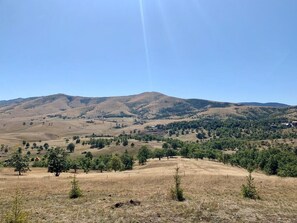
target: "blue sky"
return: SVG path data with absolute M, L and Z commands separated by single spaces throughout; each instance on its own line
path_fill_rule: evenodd
M 0 100 L 60 93 L 85 96 L 104 96 L 127 95 L 150 91 L 156 91 L 183 98 L 198 98 L 234 102 L 251 101 L 268 102 L 275 101 L 297 105 L 297 0 L 147 0 L 4 0 L 0 0 Z

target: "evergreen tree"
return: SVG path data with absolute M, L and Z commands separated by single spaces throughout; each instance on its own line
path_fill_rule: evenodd
M 78 181 L 76 180 L 76 176 L 75 174 L 72 182 L 71 180 L 71 184 L 72 186 L 69 194 L 69 198 L 73 199 L 78 198 L 82 196 L 82 192 L 78 184 Z
M 253 179 L 251 172 L 252 174 L 252 170 L 250 168 L 249 170 L 249 175 L 247 177 L 247 183 L 243 185 L 242 186 L 241 190 L 243 197 L 253 199 L 260 199 L 260 198 L 257 192 L 256 188 L 254 184 L 254 177 Z
M 7 223 L 27 223 L 29 222 L 28 217 L 28 213 L 23 211 L 23 200 L 24 200 L 19 190 L 17 190 L 13 200 L 12 207 L 10 211 L 5 215 L 4 222 Z
M 174 176 L 174 186 L 171 190 L 171 196 L 173 200 L 182 201 L 186 200 L 185 199 L 183 195 L 183 189 L 181 187 L 181 177 L 179 175 L 179 167 L 177 167 L 176 170 L 176 172 Z

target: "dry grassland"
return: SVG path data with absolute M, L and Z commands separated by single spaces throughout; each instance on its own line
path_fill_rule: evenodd
M 69 200 L 68 195 L 72 173 L 63 173 L 57 178 L 46 172 L 46 169 L 35 169 L 23 176 L 17 177 L 12 169 L 0 169 L 0 219 L 9 208 L 11 204 L 12 196 L 17 188 L 21 189 L 24 199 L 24 209 L 30 213 L 31 222 L 71 223 L 93 222 L 297 222 L 297 179 L 268 176 L 258 173 L 254 174 L 256 184 L 262 199 L 257 201 L 241 198 L 240 187 L 245 181 L 246 171 L 242 169 L 228 166 L 215 162 L 175 158 L 177 159 L 150 160 L 146 166 L 136 166 L 133 171 L 114 173 L 97 173 L 93 172 L 88 174 L 80 173 L 77 176 L 80 186 L 84 193 L 84 197 L 74 200 Z M 172 201 L 169 196 L 169 191 L 173 183 L 174 168 L 178 165 L 181 169 L 182 183 L 186 199 L 185 203 Z M 126 202 L 132 199 L 141 201 L 141 206 L 125 205 L 119 208 L 112 208 L 118 202 Z
M 133 125 L 134 119 L 132 118 L 111 118 L 104 121 L 94 119 L 94 123 L 87 123 L 87 120 L 83 119 L 73 119 L 67 120 L 52 118 L 43 120 L 41 116 L 33 119 L 13 118 L 9 120 L 5 119 L 0 119 L 0 143 L 14 147 L 21 146 L 23 140 L 30 142 L 47 142 L 51 145 L 60 146 L 55 142 L 60 141 L 66 138 L 71 138 L 75 135 L 83 136 L 86 135 L 90 135 L 94 133 L 98 135 L 102 134 L 107 135 L 116 136 L 123 133 L 130 133 L 130 131 L 137 130 L 143 131 L 146 126 L 151 126 L 159 124 L 166 124 L 177 121 L 181 121 L 180 119 L 162 120 L 153 120 L 141 125 Z M 115 129 L 116 123 L 124 126 L 124 128 Z M 33 124 L 30 126 L 31 119 Z M 26 125 L 22 125 L 25 121 Z M 187 118 L 182 120 L 188 120 Z

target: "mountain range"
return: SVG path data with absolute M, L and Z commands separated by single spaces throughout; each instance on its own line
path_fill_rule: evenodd
M 230 111 L 231 114 L 240 110 L 246 110 L 254 107 L 255 109 L 264 107 L 272 109 L 289 107 L 289 105 L 278 103 L 261 103 L 251 102 L 237 103 L 221 102 L 199 99 L 183 99 L 169 96 L 156 92 L 146 92 L 137 95 L 113 97 L 91 97 L 71 96 L 63 94 L 58 94 L 46 96 L 26 98 L 22 98 L 4 101 L 0 101 L 0 118 L 6 118 L 44 116 L 59 116 L 72 118 L 79 117 L 89 118 L 106 117 L 137 117 L 145 119 L 151 119 L 175 117 L 188 117 L 208 111 L 217 110 Z

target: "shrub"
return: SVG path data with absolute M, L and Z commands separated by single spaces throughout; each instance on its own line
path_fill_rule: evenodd
M 184 201 L 185 199 L 183 195 L 183 189 L 181 187 L 181 177 L 179 175 L 179 167 L 175 168 L 176 172 L 174 176 L 174 186 L 175 187 L 171 188 L 171 198 L 174 200 L 180 201 Z
M 76 177 L 75 174 L 72 182 L 71 180 L 72 187 L 70 191 L 69 196 L 70 199 L 74 199 L 78 198 L 82 196 L 82 192 L 78 184 L 78 180 L 77 182 Z
M 249 171 L 249 175 L 247 177 L 247 183 L 242 185 L 241 191 L 244 198 L 256 199 L 260 199 L 260 198 L 257 192 L 256 188 L 254 184 L 254 179 L 251 174 L 252 172 L 253 171 Z
M 5 215 L 4 220 L 5 223 L 28 223 L 28 213 L 23 211 L 22 208 L 23 198 L 21 195 L 19 190 L 16 190 L 16 193 L 13 200 L 12 206 L 10 211 Z
M 67 149 L 70 153 L 73 153 L 75 148 L 75 145 L 73 143 L 69 143 L 71 144 L 68 144 Z

